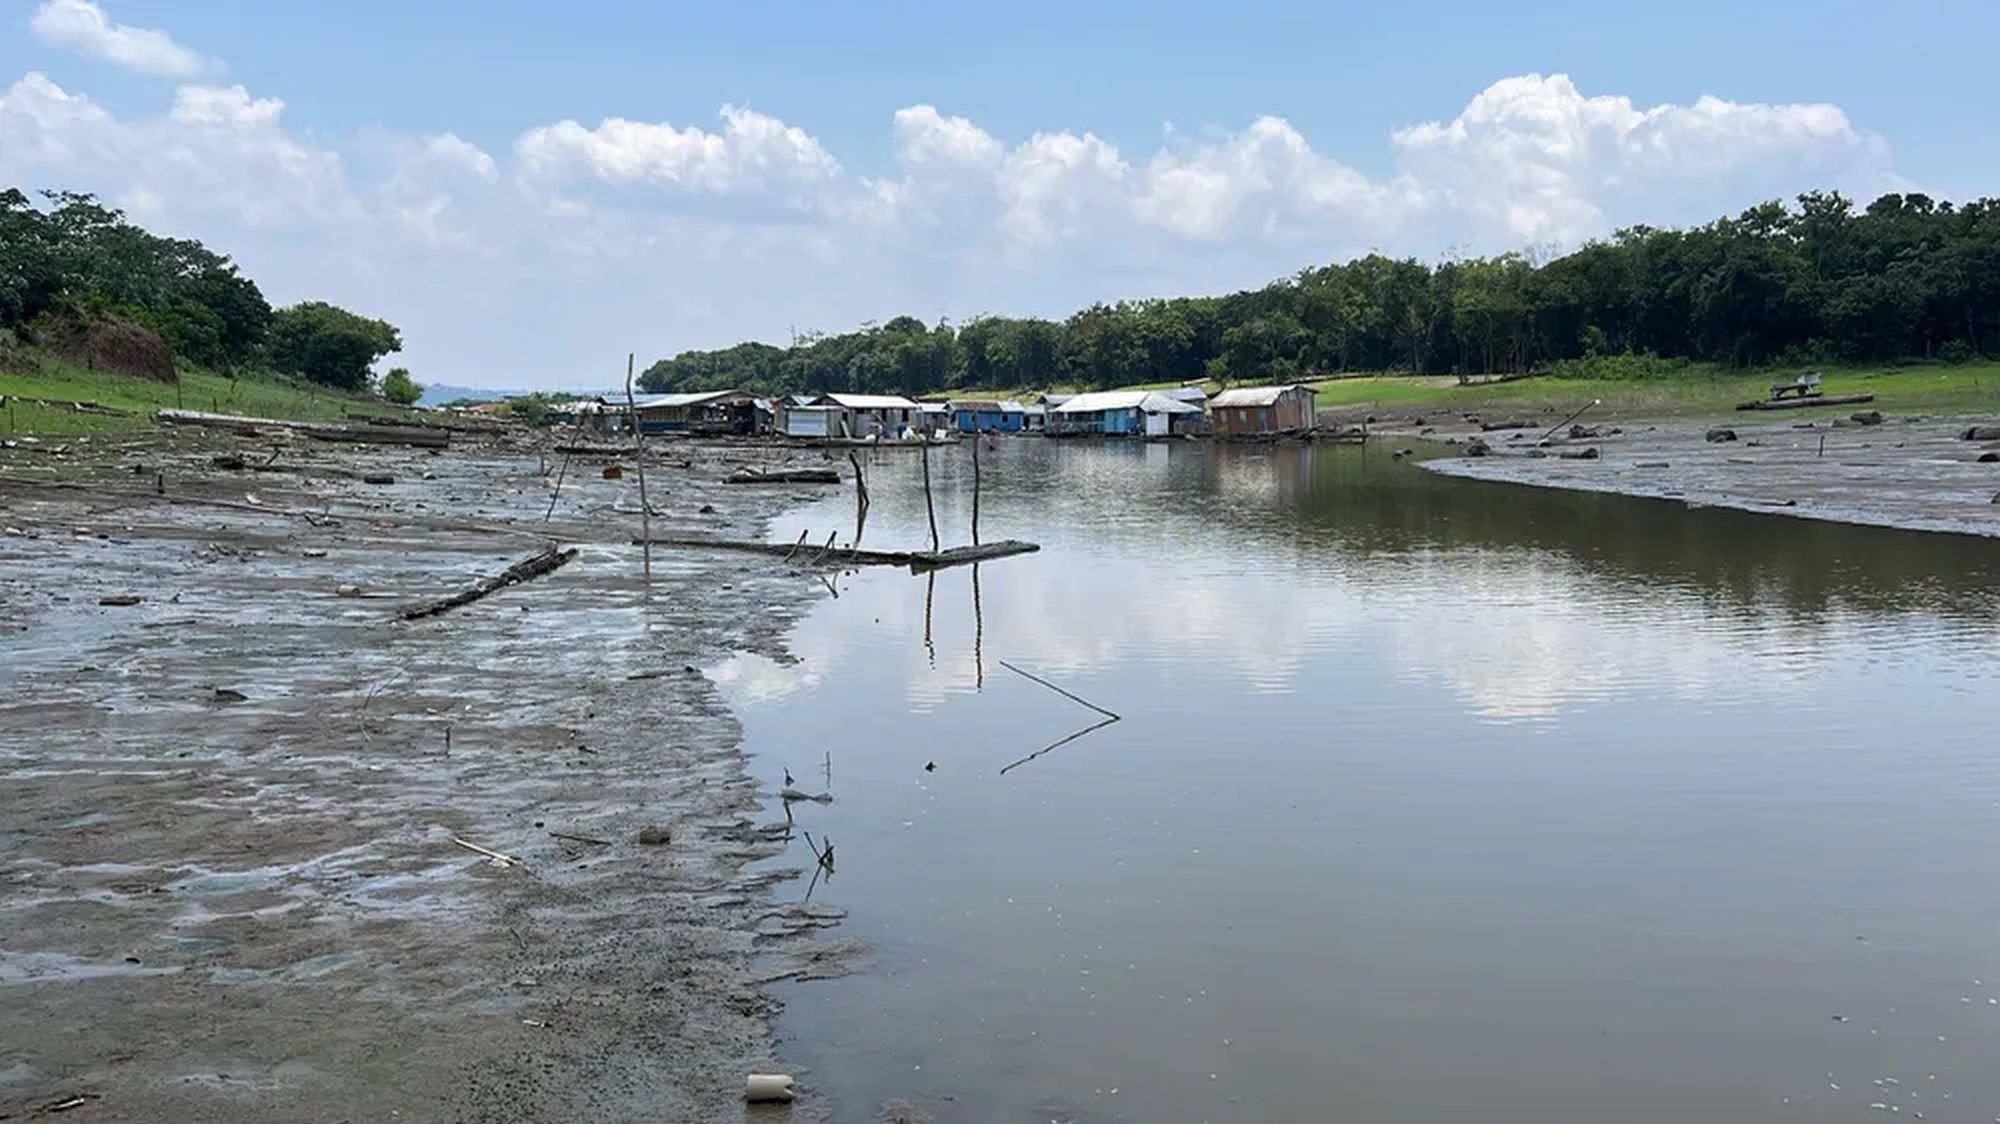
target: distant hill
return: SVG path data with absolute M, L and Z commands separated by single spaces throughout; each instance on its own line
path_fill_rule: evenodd
M 499 390 L 440 384 L 426 384 L 419 402 L 423 405 L 439 405 L 457 400 L 494 401 L 518 396 L 528 392 L 517 390 Z

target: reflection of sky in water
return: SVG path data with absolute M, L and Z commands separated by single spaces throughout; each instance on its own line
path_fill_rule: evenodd
M 1226 689 L 1280 695 L 1307 690 L 1319 663 L 1366 662 L 1451 692 L 1464 706 L 1493 719 L 1553 717 L 1566 701 L 1607 698 L 1634 688 L 1695 698 L 1726 691 L 1748 697 L 1788 695 L 1810 681 L 1847 642 L 1866 641 L 1878 658 L 1897 647 L 1952 642 L 1934 630 L 1836 606 L 1806 617 L 1750 606 L 1718 606 L 1712 592 L 1686 580 L 1636 583 L 1548 549 L 1408 549 L 1370 560 L 1299 547 L 1273 551 L 1267 535 L 1243 537 L 1159 508 L 1133 489 L 1174 483 L 1168 456 L 1192 454 L 1156 445 L 1114 452 L 1110 467 L 1087 464 L 1071 473 L 1076 491 L 1108 487 L 1111 497 L 1086 514 L 1108 513 L 1125 538 L 1113 548 L 1094 539 L 1098 526 L 1041 519 L 1023 503 L 985 496 L 984 538 L 1025 537 L 1045 544 L 1041 557 L 980 566 L 984 651 L 1066 676 L 1120 662 L 1196 653 L 1205 672 L 1229 678 Z M 940 573 L 931 609 L 934 655 L 919 644 L 904 652 L 906 700 L 917 712 L 977 685 L 970 570 Z M 815 686 L 855 643 L 849 631 L 807 628 L 792 640 L 800 666 L 776 667 L 756 656 L 736 659 L 717 671 L 747 699 L 764 700 Z M 1256 532 L 1270 531 L 1271 506 L 1287 502 L 1271 455 L 1224 458 L 1212 476 L 1217 501 L 1240 514 L 1258 512 Z M 879 478 L 868 544 L 899 547 L 926 545 L 921 498 L 890 492 Z M 838 526 L 851 537 L 851 496 L 841 495 L 792 516 L 773 537 Z M 871 599 L 868 612 L 889 629 L 921 635 L 925 599 L 891 594 Z M 939 511 L 948 542 L 964 541 L 967 507 L 955 489 Z M 1979 648 L 1997 635 L 1991 619 L 1960 638 Z M 1008 487 L 1004 467 L 990 466 L 988 487 Z M 1069 445 L 1065 468 L 1097 451 Z M 879 477 L 908 466 L 893 460 L 872 469 Z
M 1434 479 L 1377 451 L 1088 446 L 1012 440 L 986 458 L 983 536 L 1036 539 L 1044 553 L 979 567 L 949 571 L 926 580 L 886 569 L 848 575 L 791 637 L 796 665 L 740 656 L 713 671 L 742 712 L 758 778 L 811 777 L 830 754 L 836 802 L 798 814 L 841 845 L 841 872 L 814 899 L 851 910 L 843 931 L 876 947 L 870 973 L 788 991 L 787 1050 L 839 1118 L 868 1118 L 884 1097 L 909 1097 L 940 1120 L 1340 1119 L 1345 1120 L 1866 1119 L 1868 1103 L 1825 1088 L 1936 1073 L 1938 1103 L 2000 1113 L 2000 1020 L 1969 980 L 2000 980 L 2000 905 L 1978 889 L 2000 873 L 2000 770 L 1988 750 L 2000 566 L 1988 545 Z M 867 546 L 927 544 L 915 456 L 878 455 Z M 1010 773 L 999 770 L 1096 716 L 998 667 L 1005 659 L 1127 716 Z M 934 458 L 945 539 L 966 539 L 964 448 Z M 853 526 L 849 491 L 797 511 L 772 537 Z

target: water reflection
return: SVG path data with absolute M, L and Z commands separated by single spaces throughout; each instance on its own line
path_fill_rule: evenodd
M 1988 748 L 2000 569 L 1994 544 L 1437 478 L 1372 449 L 1077 445 L 1005 440 L 981 452 L 981 534 L 1041 541 L 1042 554 L 916 578 L 878 569 L 850 575 L 791 639 L 799 664 L 779 669 L 746 657 L 716 670 L 739 705 L 760 777 L 799 746 L 825 747 L 843 773 L 839 802 L 799 812 L 805 827 L 841 839 L 840 882 L 800 887 L 850 911 L 844 931 L 876 946 L 876 971 L 788 993 L 787 1040 L 835 1119 L 864 1119 L 895 1096 L 948 1120 L 1341 1119 L 1345 1120 L 1864 1119 L 1896 1078 L 1904 1111 L 2000 1113 L 2000 991 L 1999 902 L 1978 889 L 2000 876 L 2000 768 Z M 912 455 L 881 452 L 868 461 L 873 546 L 929 545 L 928 517 Z M 970 538 L 970 458 L 961 451 L 931 461 L 941 538 Z M 852 518 L 852 496 L 803 509 L 775 533 L 817 541 Z M 1127 717 L 1111 724 L 996 664 L 1003 660 Z

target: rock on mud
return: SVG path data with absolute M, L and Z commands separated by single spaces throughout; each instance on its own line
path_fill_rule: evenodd
M 1714 428 L 1708 430 L 1705 435 L 1705 440 L 1711 443 L 1733 442 L 1737 439 L 1737 435 L 1733 429 L 1723 428 Z

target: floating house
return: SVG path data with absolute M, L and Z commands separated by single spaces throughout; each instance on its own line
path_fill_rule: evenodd
M 1201 433 L 1204 427 L 1205 416 L 1200 408 L 1151 391 L 1130 390 L 1087 393 L 1070 396 L 1048 412 L 1048 433 L 1052 436 L 1093 436 L 1165 437 Z
M 1165 396 L 1200 409 L 1205 409 L 1209 403 L 1209 396 L 1201 386 L 1197 385 L 1183 385 L 1158 392 Z
M 1028 408 L 1018 401 L 1008 400 L 953 400 L 950 405 L 953 426 L 963 433 L 1019 433 L 1028 429 Z
M 840 407 L 831 405 L 816 405 L 801 403 L 787 403 L 781 414 L 781 432 L 788 437 L 812 439 L 824 439 L 843 435 L 840 430 L 842 411 Z
M 650 395 L 636 398 L 631 405 L 642 431 L 649 434 L 674 433 L 709 436 L 749 436 L 759 432 L 759 411 L 756 396 L 738 390 Z M 619 403 L 610 402 L 606 408 L 615 411 Z
M 913 400 L 897 395 L 830 393 L 815 396 L 808 405 L 788 407 L 786 430 L 787 435 L 839 438 L 901 437 L 906 431 L 920 431 L 924 426 L 923 407 Z M 830 409 L 826 419 L 827 433 L 798 433 L 790 421 L 792 415 Z M 818 421 L 807 419 L 800 423 L 807 427 L 818 426 Z
M 1235 388 L 1223 391 L 1210 401 L 1210 414 L 1214 432 L 1221 437 L 1279 434 L 1309 430 L 1315 425 L 1314 391 L 1309 387 L 1292 385 Z

